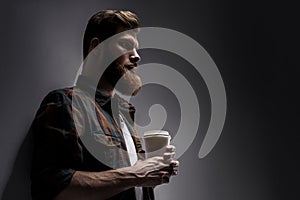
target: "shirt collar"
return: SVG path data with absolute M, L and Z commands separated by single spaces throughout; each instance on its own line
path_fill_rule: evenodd
M 94 94 L 95 100 L 101 107 L 108 103 L 111 99 L 111 96 L 107 94 L 106 94 L 99 88 L 97 88 L 97 85 L 96 85 L 90 80 L 86 77 L 82 75 L 81 74 L 78 78 L 77 83 L 76 81 L 76 86 L 85 91 L 86 91 L 93 96 Z
M 95 101 L 102 107 L 110 107 L 110 105 L 112 98 L 118 102 L 117 104 L 120 106 L 118 106 L 122 111 L 129 112 L 132 116 L 135 112 L 135 108 L 134 105 L 133 105 L 115 93 L 113 96 L 109 95 L 104 92 L 99 88 L 90 80 L 86 77 L 82 75 L 80 75 L 76 83 L 76 86 L 92 95 L 95 95 Z

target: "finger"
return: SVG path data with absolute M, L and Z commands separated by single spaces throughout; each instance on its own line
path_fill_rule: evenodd
M 176 160 L 172 160 L 170 163 L 170 166 L 177 167 L 178 167 L 180 163 L 178 163 L 180 162 Z
M 175 152 L 176 148 L 174 145 L 168 145 L 167 147 L 166 145 L 165 152 Z
M 172 152 L 172 153 L 165 153 L 163 155 L 164 160 L 166 161 L 166 160 L 170 160 L 171 161 L 175 157 L 175 152 Z M 172 159 L 170 160 L 170 159 Z
M 168 171 L 171 176 L 179 174 L 178 173 L 178 167 L 176 166 L 172 166 L 170 165 L 168 169 Z

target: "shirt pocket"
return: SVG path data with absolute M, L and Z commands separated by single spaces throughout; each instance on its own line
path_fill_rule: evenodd
M 118 147 L 120 148 L 121 146 L 121 142 L 122 144 L 121 138 L 118 137 L 112 134 L 113 135 L 110 135 L 106 134 L 101 131 L 96 131 L 98 132 L 94 132 L 93 134 L 94 140 L 98 143 L 102 143 L 100 144 L 105 145 L 109 147 Z
M 102 132 L 103 131 L 98 131 L 93 133 L 94 139 L 96 141 L 98 150 L 97 153 L 96 158 L 103 163 L 110 167 L 115 169 L 118 168 L 128 166 L 128 158 L 127 151 L 125 151 L 122 147 L 122 142 L 121 138 L 118 137 L 113 134 L 111 135 L 107 135 Z

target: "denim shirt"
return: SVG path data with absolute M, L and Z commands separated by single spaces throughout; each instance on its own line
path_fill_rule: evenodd
M 140 159 L 143 159 L 143 152 L 140 140 L 133 126 L 135 107 L 117 95 L 110 97 L 102 93 L 99 89 L 95 88 L 87 78 L 80 76 L 77 83 L 74 87 L 55 90 L 49 93 L 42 102 L 30 129 L 33 134 L 34 140 L 34 146 L 33 161 L 31 175 L 31 190 L 33 200 L 51 200 L 69 184 L 75 171 L 84 171 L 97 172 L 129 166 L 129 158 L 126 152 L 126 146 L 123 138 L 123 134 L 117 121 L 112 116 L 112 111 L 117 112 L 122 115 L 131 134 Z M 133 187 L 110 198 L 110 200 L 135 200 L 135 192 Z M 154 199 L 153 188 L 143 188 L 144 200 L 150 200 Z M 91 142 L 93 148 L 91 149 L 85 143 L 86 140 Z M 96 115 L 94 117 L 90 116 L 92 112 Z

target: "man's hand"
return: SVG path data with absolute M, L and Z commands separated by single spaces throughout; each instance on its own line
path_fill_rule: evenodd
M 171 176 L 177 174 L 176 166 L 177 168 L 179 165 L 179 161 L 174 160 L 175 152 L 175 147 L 171 145 L 166 147 L 165 153 L 161 156 L 154 157 L 143 160 L 138 160 L 135 165 L 128 167 L 118 169 L 99 172 L 94 172 L 76 171 L 74 174 L 70 183 L 54 200 L 80 200 L 85 199 L 92 200 L 107 199 L 123 191 L 136 186 L 153 187 L 164 183 L 168 183 Z
M 134 173 L 137 178 L 137 186 L 151 187 L 165 183 L 168 183 L 171 176 L 173 175 L 177 175 L 177 171 L 176 167 L 180 166 L 179 165 L 179 161 L 174 160 L 175 154 L 175 146 L 171 145 L 170 145 L 166 147 L 165 153 L 161 156 L 152 157 L 142 161 L 143 160 L 138 160 L 135 165 L 134 164 L 131 168 L 133 174 Z

